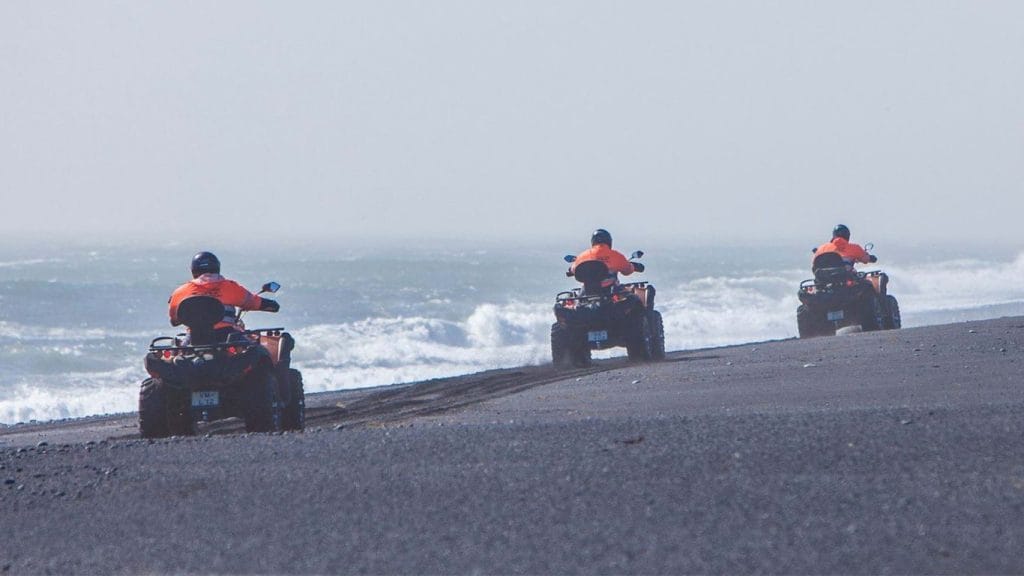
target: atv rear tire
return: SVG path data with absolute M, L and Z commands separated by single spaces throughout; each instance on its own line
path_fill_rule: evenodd
M 663 321 L 661 313 L 655 310 L 648 311 L 648 321 L 651 329 L 652 347 L 651 359 L 659 361 L 663 360 L 666 354 L 665 347 L 665 339 Z
M 186 401 L 178 397 L 168 385 L 158 378 L 149 378 L 141 384 L 139 399 L 139 424 L 141 436 L 145 438 L 159 438 L 171 436 L 182 436 L 194 434 L 191 420 Z
M 280 430 L 281 420 L 281 408 L 275 392 L 277 383 L 275 375 L 269 370 L 264 370 L 254 374 L 244 385 L 245 389 L 243 395 L 245 428 L 247 432 L 271 432 Z
M 555 367 L 564 367 L 570 364 L 570 337 L 569 333 L 563 325 L 559 323 L 554 323 L 551 327 L 551 346 L 552 362 Z
M 806 339 L 826 335 L 815 320 L 813 313 L 805 305 L 800 305 L 797 310 L 797 319 L 799 338 Z
M 891 295 L 887 295 L 886 297 L 886 306 L 887 304 L 885 329 L 900 329 L 902 325 L 901 322 L 901 316 L 899 306 L 896 298 Z
M 836 333 L 836 327 L 830 322 L 825 320 L 823 316 L 816 314 L 804 305 L 800 305 L 797 310 L 797 318 L 799 338 L 803 339 L 827 336 L 834 336 Z
M 574 346 L 570 350 L 570 356 L 572 361 L 572 365 L 577 368 L 586 368 L 591 366 L 592 362 L 591 349 L 584 343 L 575 343 Z
M 880 300 L 881 296 L 874 296 L 874 295 L 862 302 L 861 313 L 861 327 L 863 332 L 876 331 L 885 328 L 886 318 Z
M 813 323 L 808 309 L 804 305 L 800 305 L 797 310 L 796 317 L 797 315 L 798 333 L 800 339 L 804 339 L 811 338 L 817 335 L 813 329 Z
M 288 404 L 283 408 L 281 416 L 281 426 L 282 430 L 290 430 L 299 431 L 304 430 L 305 411 L 304 394 L 304 387 L 301 372 L 295 369 L 290 369 L 287 371 L 288 377 L 287 387 L 289 387 Z
M 651 324 L 646 313 L 640 313 L 633 321 L 631 328 L 631 333 L 627 342 L 627 352 L 628 358 L 632 361 L 648 361 L 652 359 L 654 343 L 653 342 Z

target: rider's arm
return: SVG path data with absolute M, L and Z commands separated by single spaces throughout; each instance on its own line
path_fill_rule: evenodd
M 591 259 L 593 249 L 587 249 L 577 255 L 573 262 L 570 264 L 569 271 L 570 273 L 574 273 L 576 268 L 578 264 L 582 263 Z
M 178 326 L 182 324 L 180 320 L 177 317 L 177 310 L 179 302 L 175 297 L 178 293 L 177 289 L 170 297 L 168 301 L 169 311 L 168 309 L 169 314 L 170 324 L 173 326 Z
M 258 296 L 253 294 L 240 285 L 232 281 L 228 280 L 223 283 L 220 299 L 224 304 L 238 307 L 242 310 L 261 310 L 263 299 Z
M 631 275 L 635 270 L 633 263 L 628 260 L 625 256 L 618 252 L 612 252 L 611 256 L 608 262 L 609 270 L 614 273 L 620 273 L 624 275 Z
M 849 246 L 851 253 L 850 255 L 852 260 L 862 263 L 870 263 L 871 259 L 870 255 L 859 245 L 855 244 L 849 244 Z

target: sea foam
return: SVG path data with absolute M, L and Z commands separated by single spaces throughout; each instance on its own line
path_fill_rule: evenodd
M 431 292 L 418 301 L 414 289 L 405 289 L 402 312 L 378 311 L 360 319 L 338 318 L 329 313 L 316 323 L 288 322 L 297 342 L 292 364 L 303 371 L 308 392 L 397 384 L 499 368 L 550 362 L 549 338 L 554 294 L 568 286 L 554 279 L 548 294 L 531 287 L 530 298 L 523 297 L 523 287 L 438 295 Z M 146 377 L 142 360 L 148 341 L 166 326 L 165 311 L 157 305 L 152 321 L 138 322 L 139 327 L 154 325 L 154 331 L 70 325 L 46 326 L 0 319 L 0 341 L 7 355 L 0 367 L 0 424 L 135 410 L 139 383 Z M 691 274 L 691 270 L 662 270 L 650 265 L 645 276 L 658 287 L 657 306 L 664 316 L 667 349 L 689 350 L 796 336 L 797 286 L 811 274 L 802 268 L 746 270 L 740 275 L 719 269 L 713 274 Z M 905 327 L 1024 313 L 1024 260 L 1023 256 L 1002 263 L 973 258 L 926 264 L 896 262 L 879 267 L 890 275 L 889 291 L 899 299 Z M 294 309 L 303 309 L 301 297 L 286 301 Z M 594 354 L 599 357 L 623 355 L 622 349 Z

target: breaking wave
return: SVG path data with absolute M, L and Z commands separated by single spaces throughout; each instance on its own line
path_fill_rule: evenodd
M 485 304 L 477 307 L 465 321 L 454 322 L 422 317 L 398 318 L 373 318 L 351 323 L 317 325 L 293 332 L 298 344 L 292 362 L 302 370 L 309 391 L 332 390 L 401 383 L 457 375 L 489 369 L 543 363 L 549 355 L 550 312 L 524 303 L 503 305 Z
M 58 381 L 40 382 L 28 380 L 18 381 L 0 396 L 0 423 L 6 424 L 71 418 L 97 414 L 107 414 L 133 411 L 137 408 L 139 380 L 136 367 L 132 366 L 106 372 L 66 373 Z
M 474 290 L 409 300 L 399 314 L 380 310 L 362 319 L 339 318 L 313 323 L 289 322 L 297 342 L 292 364 L 303 371 L 308 392 L 397 384 L 550 361 L 549 331 L 553 316 L 549 304 L 560 287 L 555 281 L 545 297 L 523 296 L 523 290 L 488 293 L 495 301 L 472 303 L 481 296 Z M 34 325 L 30 322 L 0 321 L 0 342 L 6 355 L 0 367 L 0 424 L 131 411 L 136 408 L 138 384 L 144 377 L 142 358 L 151 330 L 133 330 L 165 321 L 162 316 L 120 329 Z M 658 287 L 657 306 L 664 316 L 667 349 L 684 350 L 794 337 L 797 285 L 810 274 L 802 269 L 748 270 L 739 276 L 718 268 L 696 276 L 692 270 L 659 270 L 651 265 L 649 277 Z M 891 276 L 890 292 L 899 298 L 905 327 L 1024 314 L 1024 259 L 1023 255 L 1010 261 L 996 262 L 980 259 L 965 259 L 927 265 L 895 263 L 882 267 Z M 296 311 L 313 305 L 297 291 L 289 303 Z M 624 354 L 617 349 L 597 356 Z M 468 304 L 465 308 L 453 307 L 452 302 Z

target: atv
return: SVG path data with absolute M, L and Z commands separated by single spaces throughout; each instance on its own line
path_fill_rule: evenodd
M 799 338 L 835 335 L 838 329 L 851 326 L 858 326 L 864 331 L 898 329 L 902 326 L 898 300 L 887 292 L 888 276 L 880 271 L 859 272 L 854 270 L 836 253 L 823 253 L 814 259 L 812 269 L 815 277 L 801 282 L 798 295 L 801 305 L 796 309 Z M 873 245 L 867 244 L 869 250 Z
M 142 382 L 139 399 L 139 422 L 142 438 L 195 435 L 198 424 L 231 417 L 243 418 L 247 433 L 304 429 L 304 393 L 301 372 L 288 366 L 294 340 L 282 327 L 240 331 L 232 329 L 215 330 L 214 326 L 224 318 L 225 307 L 218 299 L 207 296 L 193 296 L 182 301 L 178 309 L 178 317 L 189 330 L 188 334 L 156 338 L 151 342 L 144 366 L 151 377 Z M 259 293 L 276 292 L 280 286 L 273 281 L 264 285 Z
M 554 311 L 557 322 L 551 326 L 551 346 L 553 365 L 560 367 L 570 366 L 585 367 L 591 364 L 591 351 L 621 346 L 626 347 L 629 359 L 635 361 L 663 360 L 665 356 L 664 330 L 661 314 L 654 309 L 655 287 L 646 282 L 620 284 L 610 281 L 613 277 L 605 263 L 598 261 L 586 261 L 565 274 L 575 278 L 583 286 L 557 294 Z M 644 252 L 638 251 L 632 254 L 631 259 L 641 258 Z M 573 263 L 576 257 L 570 255 L 565 257 L 566 262 Z

